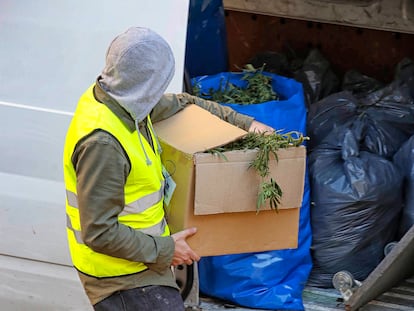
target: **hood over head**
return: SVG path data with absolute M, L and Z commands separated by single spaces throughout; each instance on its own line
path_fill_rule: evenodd
M 135 122 L 140 122 L 148 115 L 161 98 L 171 81 L 175 71 L 175 63 L 172 51 L 168 43 L 159 35 L 153 31 L 147 28 L 137 27 L 131 27 L 125 32 L 119 35 L 113 40 L 108 49 L 106 57 L 106 64 L 101 74 L 100 81 L 101 87 L 125 109 L 130 113 Z

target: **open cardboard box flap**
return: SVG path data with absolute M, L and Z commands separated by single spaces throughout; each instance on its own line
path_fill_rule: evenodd
M 164 141 L 173 147 L 181 151 L 191 155 L 197 152 L 202 152 L 220 146 L 227 144 L 247 134 L 246 131 L 222 120 L 208 111 L 196 105 L 192 104 L 169 118 L 154 124 L 157 135 Z

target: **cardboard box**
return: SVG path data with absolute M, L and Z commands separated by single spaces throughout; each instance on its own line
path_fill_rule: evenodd
M 182 111 L 170 118 L 153 125 L 163 148 L 162 158 L 164 166 L 176 184 L 175 191 L 166 209 L 167 219 L 172 233 L 194 226 L 198 228 L 197 234 L 187 240 L 190 246 L 201 256 L 211 256 L 264 251 L 291 248 L 297 248 L 299 224 L 299 213 L 303 197 L 306 160 L 306 149 L 302 146 L 278 150 L 278 162 L 274 158 L 270 162 L 270 174 L 283 190 L 282 200 L 277 213 L 268 206 L 262 208 L 256 213 L 256 203 L 260 178 L 256 172 L 249 165 L 256 155 L 255 150 L 224 152 L 226 159 L 218 155 L 203 152 L 216 147 L 221 146 L 244 136 L 247 132 L 223 121 L 209 112 L 195 105 L 189 105 Z

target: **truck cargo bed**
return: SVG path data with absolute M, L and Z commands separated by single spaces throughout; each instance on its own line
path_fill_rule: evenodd
M 384 293 L 364 306 L 359 309 L 361 311 L 410 311 L 414 310 L 414 277 L 402 281 L 398 286 L 397 286 Z M 327 289 L 312 287 L 306 287 L 303 293 L 303 300 L 305 311 L 342 311 L 346 310 L 346 307 L 342 297 L 336 289 Z M 207 310 L 226 311 L 230 310 L 245 311 L 262 311 L 262 309 L 254 309 L 237 306 L 233 304 L 207 297 L 201 297 L 200 302 L 200 310 Z M 190 308 L 187 310 L 195 310 Z

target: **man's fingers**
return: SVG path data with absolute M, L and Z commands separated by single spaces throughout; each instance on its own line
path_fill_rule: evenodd
M 194 227 L 192 228 L 188 228 L 178 232 L 172 235 L 175 240 L 180 239 L 186 239 L 191 236 L 195 234 L 197 231 L 198 230 Z
M 197 232 L 197 228 L 193 227 L 194 228 L 190 228 L 183 230 L 184 234 L 184 235 L 186 238 L 191 236 L 195 234 Z
M 181 264 L 184 263 L 190 265 L 195 261 L 199 261 L 200 257 L 190 248 L 186 241 L 187 238 L 195 234 L 198 230 L 194 227 L 188 228 L 171 235 L 175 243 L 175 252 L 173 261 L 173 265 Z

